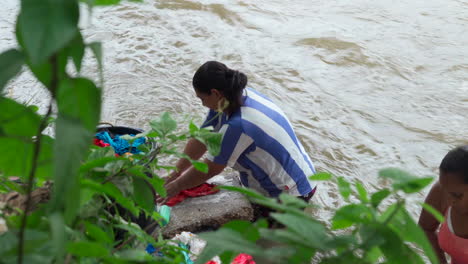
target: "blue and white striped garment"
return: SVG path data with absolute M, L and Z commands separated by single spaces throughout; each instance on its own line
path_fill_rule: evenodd
M 243 103 L 240 109 L 228 117 L 225 113 L 216 117 L 216 111 L 210 110 L 202 127 L 212 126 L 214 130 L 223 134 L 220 154 L 215 157 L 209 155 L 208 159 L 218 164 L 226 165 L 239 171 L 241 183 L 266 195 L 276 197 L 282 192 L 297 196 L 308 194 L 312 190 L 312 186 L 307 177 L 316 173 L 311 160 L 296 136 L 290 123 L 282 110 L 268 98 L 255 90 L 249 88 L 244 90 Z

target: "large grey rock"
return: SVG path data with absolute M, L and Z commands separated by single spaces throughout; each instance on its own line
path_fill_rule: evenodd
M 169 238 L 183 231 L 187 231 L 193 233 L 202 231 L 215 229 L 232 220 L 245 220 L 250 221 L 253 217 L 253 209 L 249 201 L 241 194 L 224 190 L 220 190 L 217 194 L 192 198 L 188 198 L 179 204 L 172 207 L 170 223 L 162 230 L 163 236 Z M 239 186 L 237 179 L 232 173 L 228 173 L 214 177 L 207 182 L 219 185 Z

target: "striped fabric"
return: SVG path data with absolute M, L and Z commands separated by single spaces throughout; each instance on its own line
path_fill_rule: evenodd
M 208 155 L 208 159 L 218 164 L 226 165 L 239 171 L 242 184 L 271 197 L 276 197 L 282 192 L 297 196 L 309 194 L 313 187 L 307 178 L 315 173 L 313 164 L 294 132 L 292 127 L 284 113 L 269 98 L 254 90 L 249 88 L 244 91 L 243 104 L 240 110 L 228 117 L 224 114 L 217 116 L 215 111 L 210 110 L 202 127 L 212 126 L 214 130 L 223 134 L 220 154 L 215 157 Z

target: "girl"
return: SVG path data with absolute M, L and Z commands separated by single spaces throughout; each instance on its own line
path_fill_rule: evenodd
M 452 150 L 445 156 L 440 165 L 440 174 L 439 181 L 433 186 L 426 199 L 425 202 L 433 207 L 443 214 L 445 214 L 445 221 L 441 224 L 429 213 L 422 209 L 420 217 L 419 224 L 424 230 L 435 251 L 438 255 L 441 264 L 447 264 L 445 253 L 451 256 L 451 264 L 464 264 L 468 263 L 468 144 Z M 435 232 L 439 229 L 438 233 Z
M 181 191 L 198 185 L 223 171 L 226 166 L 232 167 L 240 172 L 241 185 L 252 188 L 270 197 L 277 197 L 283 192 L 296 196 L 308 201 L 314 193 L 315 188 L 307 178 L 315 173 L 313 164 L 296 136 L 290 123 L 281 109 L 265 96 L 254 90 L 246 87 L 247 83 L 247 76 L 241 72 L 230 69 L 224 64 L 214 61 L 209 61 L 202 65 L 196 72 L 193 78 L 193 85 L 196 95 L 209 110 L 208 115 L 202 127 L 212 126 L 215 131 L 223 134 L 220 154 L 216 156 L 209 156 L 203 160 L 209 167 L 208 173 L 203 173 L 197 170 L 185 159 L 181 159 L 176 163 L 177 170 L 171 174 L 166 184 L 168 198 L 175 195 Z M 195 139 L 190 139 L 183 152 L 193 159 L 199 159 L 206 151 L 206 147 L 200 142 Z M 159 198 L 158 202 L 163 202 L 167 199 Z

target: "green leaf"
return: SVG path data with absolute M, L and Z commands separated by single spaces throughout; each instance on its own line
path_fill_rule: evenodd
M 332 229 L 341 229 L 349 227 L 355 224 L 365 223 L 369 223 L 372 219 L 373 213 L 370 208 L 364 205 L 360 204 L 351 204 L 340 208 L 336 211 L 334 216 L 332 220 Z
M 357 181 L 355 184 L 356 189 L 358 194 L 358 197 L 361 202 L 365 203 L 369 202 L 368 194 L 365 188 L 361 182 Z
M 17 29 L 16 34 L 21 46 L 24 48 L 33 65 L 43 64 L 53 53 L 66 46 L 74 37 L 78 31 L 77 25 L 79 18 L 79 9 L 77 1 L 68 1 L 46 0 L 39 1 L 33 0 L 23 0 L 21 3 L 21 10 L 17 22 Z
M 95 6 L 102 6 L 115 5 L 121 2 L 119 1 L 121 0 L 90 0 L 93 4 Z
M 78 78 L 74 79 L 67 79 L 60 82 L 59 90 L 57 98 L 57 102 L 59 111 L 62 116 L 66 116 L 81 122 L 87 130 L 94 131 L 99 121 L 101 105 L 101 91 L 96 87 L 92 81 L 82 78 Z
M 14 149 L 14 155 L 0 155 L 0 169 L 4 174 L 6 176 L 17 176 L 22 177 L 24 181 L 29 174 L 31 169 L 33 154 L 33 149 L 34 143 L 30 142 L 26 142 L 20 139 L 0 136 L 0 153 L 10 153 Z M 51 179 L 52 167 L 53 146 L 54 142 L 52 138 L 48 136 L 42 136 L 41 142 L 41 146 L 38 161 L 38 166 L 36 170 L 36 174 L 37 179 Z
M 0 95 L 3 89 L 9 80 L 11 79 L 19 73 L 24 63 L 24 58 L 23 54 L 19 51 L 15 49 L 10 49 L 0 54 Z
M 415 222 L 411 216 L 404 208 L 400 208 L 394 215 L 392 219 L 389 221 L 389 225 L 395 233 L 397 233 L 401 239 L 405 241 L 414 243 L 421 247 L 424 251 L 431 261 L 431 263 L 438 263 L 438 259 L 436 255 L 433 251 L 433 249 L 424 232 L 419 225 Z M 387 219 L 388 215 L 393 214 L 394 210 L 396 210 L 397 205 L 393 204 L 382 214 L 382 218 Z
M 199 129 L 192 121 L 191 121 L 189 125 L 189 131 L 190 135 L 194 136 L 197 131 L 198 133 Z
M 174 121 L 168 112 L 164 112 L 162 116 L 161 116 L 159 120 L 154 120 L 150 122 L 150 124 L 153 130 L 159 134 L 163 136 L 166 136 L 177 128 L 177 124 L 175 120 Z
M 36 135 L 41 121 L 41 117 L 30 108 L 11 99 L 3 97 L 0 97 L 0 127 L 4 135 L 12 135 L 24 137 L 28 138 Z
M 324 241 L 328 240 L 328 236 L 325 227 L 321 223 L 309 217 L 297 216 L 299 215 L 285 214 L 273 213 L 269 215 L 287 227 L 297 235 L 303 239 L 313 247 L 318 248 L 322 248 L 324 244 Z
M 211 259 L 215 255 L 209 256 L 209 255 L 213 254 L 217 255 L 224 252 L 229 251 L 233 251 L 237 253 L 245 253 L 251 255 L 264 255 L 262 249 L 258 245 L 243 238 L 241 234 L 231 229 L 222 228 L 215 232 L 204 233 L 200 234 L 201 238 L 207 241 L 209 247 L 205 248 L 197 260 L 196 263 L 204 263 Z M 204 251 L 208 249 L 211 254 L 206 254 Z M 213 250 L 213 246 L 216 248 Z
M 149 185 L 145 180 L 138 178 L 133 178 L 133 186 L 134 190 L 133 194 L 136 204 L 140 206 L 148 212 L 153 212 L 155 208 L 155 203 L 153 193 Z
M 108 164 L 109 163 L 119 161 L 124 159 L 125 158 L 117 157 L 103 157 L 93 160 L 89 161 L 80 166 L 80 172 L 86 172 L 96 168 L 100 168 Z
M 78 241 L 80 242 L 75 242 L 68 244 L 67 251 L 71 254 L 75 256 L 84 257 L 104 257 L 109 256 L 109 252 L 110 253 L 108 249 L 104 247 L 100 243 L 92 242 Z
M 351 191 L 351 187 L 348 181 L 346 181 L 344 177 L 338 177 L 337 179 L 338 189 L 340 193 L 345 200 L 348 200 L 352 190 Z
M 63 215 L 59 213 L 53 213 L 47 218 L 50 222 L 50 227 L 52 235 L 52 239 L 55 255 L 58 261 L 59 260 L 63 260 L 63 259 L 65 252 L 66 239 L 65 230 L 65 225 L 63 217 Z
M 103 78 L 103 71 L 102 52 L 102 44 L 99 42 L 94 42 L 89 44 L 88 45 L 88 46 L 92 51 L 98 63 L 98 67 L 100 79 L 100 85 L 103 86 L 104 79 Z
M 76 119 L 72 119 L 59 114 L 56 124 L 56 137 L 54 165 L 55 165 L 54 174 L 54 190 L 52 200 L 49 202 L 54 210 L 65 210 L 65 219 L 66 223 L 71 223 L 79 209 L 80 194 L 78 177 L 80 164 L 84 158 L 92 138 L 92 134 L 82 126 L 81 122 L 77 122 Z
M 252 223 L 248 221 L 238 220 L 233 220 L 222 226 L 225 228 L 231 229 L 237 232 L 243 236 L 246 240 L 253 242 L 257 241 L 260 237 L 260 234 L 257 227 Z
M 90 237 L 97 241 L 97 242 L 101 242 L 105 244 L 111 244 L 114 242 L 113 241 L 106 232 L 103 231 L 103 228 L 99 227 L 92 223 L 87 221 L 87 222 L 84 223 L 86 228 L 86 234 Z
M 145 168 L 141 166 L 135 166 L 127 170 L 127 172 L 134 176 L 138 177 L 147 181 L 151 184 L 155 191 L 163 197 L 166 197 L 167 193 L 166 194 L 166 189 L 164 188 L 164 184 L 165 184 L 164 180 L 160 178 L 156 175 L 148 175 L 146 174 L 150 172 L 144 173 Z
M 208 173 L 209 168 L 207 164 L 206 163 L 194 160 L 192 161 L 191 162 L 195 169 L 196 169 L 201 172 L 206 173 Z
M 401 260 L 405 260 L 405 263 L 424 264 L 424 262 L 419 255 L 410 248 L 404 242 L 393 230 L 386 226 L 382 225 L 376 227 L 377 235 L 384 239 L 384 243 L 379 247 L 383 253 L 388 263 L 401 263 Z
M 281 203 L 287 206 L 293 206 L 293 207 L 302 209 L 308 206 L 308 203 L 301 199 L 295 196 L 290 195 L 283 193 L 281 193 L 279 197 Z
M 92 190 L 100 192 L 110 196 L 116 200 L 116 202 L 128 210 L 134 215 L 139 215 L 139 209 L 135 207 L 133 201 L 123 196 L 122 192 L 113 184 L 109 182 L 105 184 L 103 184 L 89 180 L 85 179 L 81 180 L 81 187 L 84 188 L 88 188 Z
M 412 175 L 402 170 L 394 168 L 387 168 L 389 169 L 384 169 L 379 172 L 379 176 L 385 178 L 393 180 L 393 185 L 392 185 L 395 190 L 401 190 L 407 193 L 413 193 L 417 192 L 421 190 L 427 186 L 433 181 L 433 177 L 426 177 L 420 178 Z
M 216 156 L 219 155 L 221 148 L 221 144 L 223 137 L 222 133 L 212 132 L 205 129 L 201 129 L 198 134 L 194 137 L 201 142 L 207 147 L 208 151 L 212 156 Z
M 386 189 L 383 189 L 371 195 L 371 203 L 374 208 L 377 208 L 383 200 L 391 194 L 390 190 Z
M 445 222 L 443 221 L 445 220 L 443 215 L 436 209 L 430 205 L 426 203 L 421 203 L 422 207 L 428 212 L 433 215 L 436 220 L 441 223 Z
M 319 172 L 309 177 L 310 180 L 317 181 L 326 181 L 331 179 L 332 178 L 332 174 L 331 173 L 323 172 Z
M 75 37 L 67 48 L 67 55 L 71 56 L 73 62 L 75 66 L 78 73 L 80 74 L 82 61 L 85 53 L 85 45 L 82 36 L 80 32 L 78 32 Z

